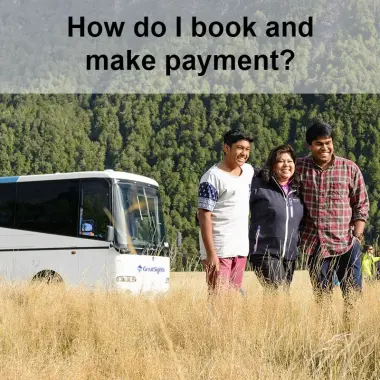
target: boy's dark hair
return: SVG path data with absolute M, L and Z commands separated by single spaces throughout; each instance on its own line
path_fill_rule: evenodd
M 237 142 L 237 141 L 244 140 L 248 141 L 250 143 L 254 140 L 240 129 L 232 129 L 230 130 L 224 134 L 224 143 L 231 147 L 232 145 L 233 144 Z
M 307 129 L 306 134 L 306 141 L 308 145 L 312 145 L 312 142 L 319 137 L 331 137 L 332 133 L 332 128 L 330 124 L 322 122 L 323 121 L 318 121 L 314 123 Z

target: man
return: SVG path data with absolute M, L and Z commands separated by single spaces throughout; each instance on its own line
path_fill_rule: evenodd
M 352 290 L 362 290 L 362 276 L 360 254 L 360 242 L 362 241 L 365 222 L 368 217 L 369 203 L 363 177 L 359 169 L 352 161 L 334 155 L 334 149 L 332 137 L 332 128 L 328 123 L 316 122 L 306 131 L 306 141 L 311 155 L 297 160 L 296 168 L 301 176 L 306 213 L 301 228 L 301 248 L 305 253 L 310 255 L 308 262 L 310 277 L 314 290 L 318 293 L 332 290 L 333 282 L 333 274 L 335 270 L 344 297 Z
M 200 246 L 201 258 L 206 270 L 206 279 L 210 290 L 214 291 L 223 288 L 231 288 L 240 289 L 249 249 L 248 226 L 250 186 L 254 171 L 251 165 L 246 163 L 249 157 L 252 139 L 240 130 L 231 130 L 224 135 L 224 157 L 223 161 L 209 169 L 202 177 L 200 181 L 198 196 L 198 216 L 200 227 Z
M 362 260 L 362 273 L 365 280 L 370 281 L 376 279 L 377 275 L 377 270 L 376 263 L 380 261 L 380 257 L 378 257 L 374 256 L 374 247 L 371 245 L 365 245 L 364 250 L 364 254 Z

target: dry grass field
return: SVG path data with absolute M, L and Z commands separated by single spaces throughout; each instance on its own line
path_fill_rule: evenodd
M 333 298 L 316 303 L 313 298 L 307 273 L 298 271 L 289 293 L 266 294 L 250 271 L 245 278 L 246 295 L 231 293 L 213 300 L 208 299 L 204 283 L 204 273 L 172 273 L 170 294 L 160 297 L 136 297 L 124 294 L 42 285 L 0 285 L 0 379 L 21 379 L 25 380 L 48 379 L 164 379 L 201 379 L 346 379 L 380 379 L 380 284 L 367 285 L 352 311 L 350 323 L 344 323 L 342 316 L 343 304 L 339 291 L 334 292 Z

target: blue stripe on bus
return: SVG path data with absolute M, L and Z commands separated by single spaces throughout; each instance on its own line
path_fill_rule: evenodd
M 13 176 L 11 177 L 3 177 L 1 178 L 0 176 L 0 183 L 13 183 L 18 181 L 19 177 L 20 176 Z

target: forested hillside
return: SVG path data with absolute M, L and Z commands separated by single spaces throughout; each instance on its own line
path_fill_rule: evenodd
M 160 182 L 169 241 L 174 244 L 176 232 L 180 231 L 183 236 L 182 252 L 185 259 L 178 255 L 177 270 L 182 265 L 191 262 L 198 252 L 198 238 L 195 220 L 198 181 L 202 173 L 221 158 L 222 134 L 231 127 L 239 126 L 250 132 L 254 139 L 250 161 L 255 166 L 261 166 L 272 147 L 286 141 L 294 146 L 299 156 L 307 153 L 304 138 L 305 128 L 316 118 L 321 118 L 335 126 L 335 149 L 337 153 L 353 160 L 360 166 L 365 178 L 371 203 L 370 218 L 366 231 L 366 241 L 375 241 L 380 232 L 380 96 L 370 95 L 233 95 L 182 95 L 0 95 L 0 174 L 4 176 L 67 171 L 116 169 L 150 176 Z

